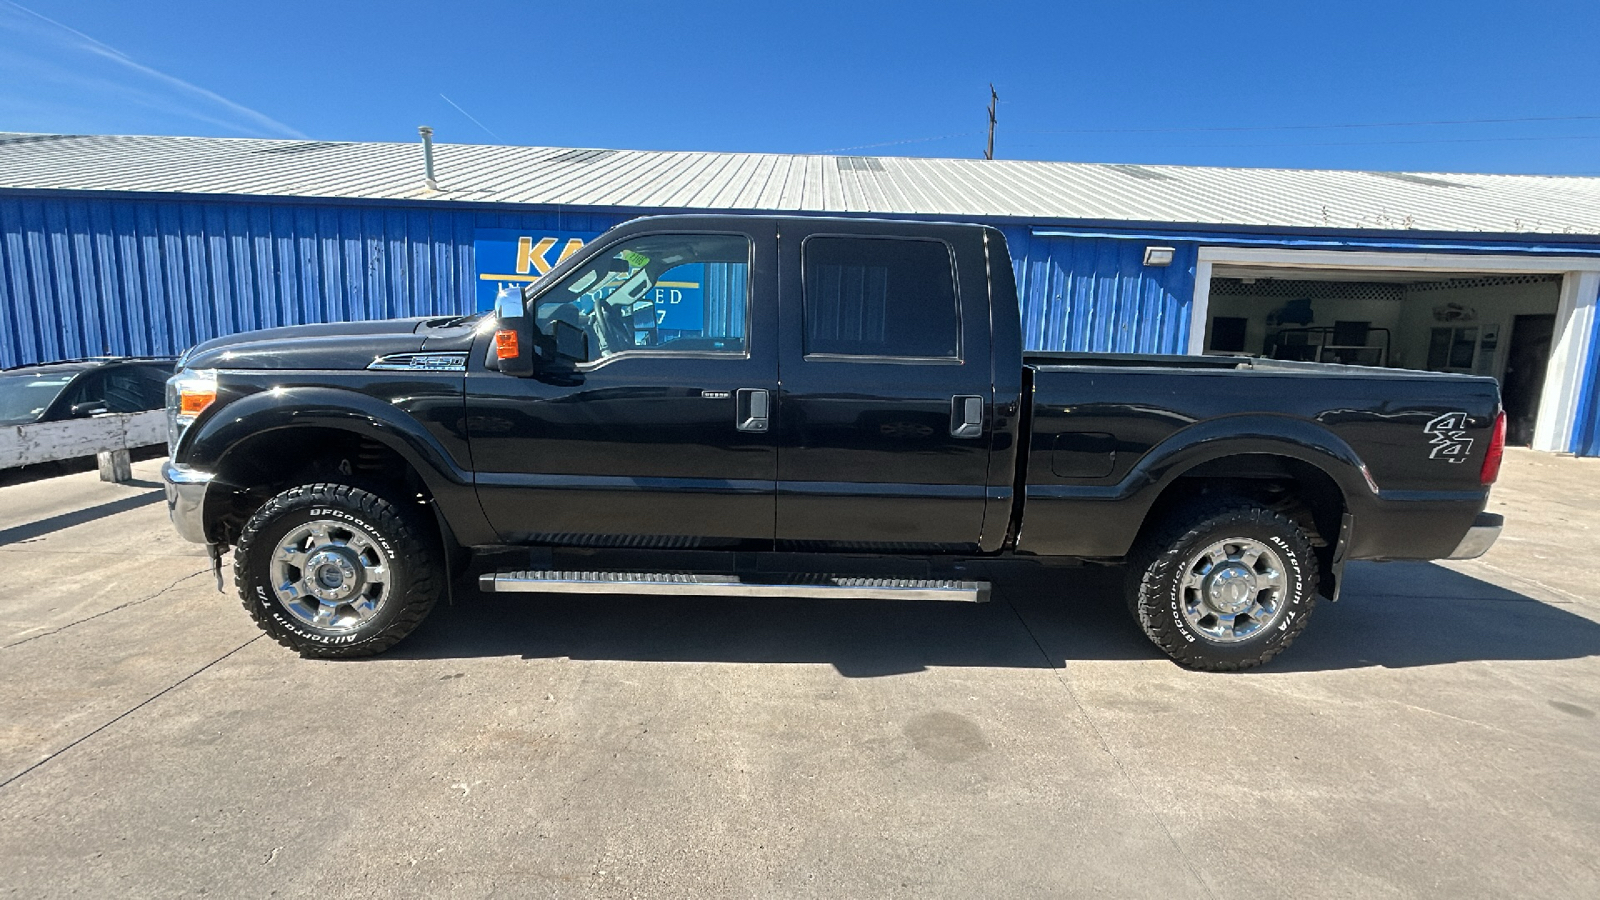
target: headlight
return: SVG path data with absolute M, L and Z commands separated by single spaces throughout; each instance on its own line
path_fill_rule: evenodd
M 217 390 L 216 374 L 214 370 L 185 370 L 180 371 L 168 380 L 166 390 L 167 415 L 169 430 L 169 458 L 174 451 L 180 438 L 197 417 L 216 400 Z

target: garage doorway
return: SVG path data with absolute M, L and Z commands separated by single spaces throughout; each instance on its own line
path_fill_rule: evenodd
M 1510 444 L 1531 445 L 1560 299 L 1562 275 L 1481 276 L 1472 273 L 1316 272 L 1220 265 L 1212 270 L 1206 352 L 1265 358 L 1486 375 L 1502 381 Z
M 1197 267 L 1196 307 L 1189 352 L 1484 375 L 1500 380 L 1508 422 L 1508 442 L 1550 450 L 1568 450 L 1573 414 L 1600 278 L 1600 261 L 1584 259 L 1526 259 L 1517 257 L 1203 247 Z
M 1501 379 L 1503 404 L 1507 414 L 1507 442 L 1514 445 L 1531 446 L 1541 394 L 1544 388 L 1554 333 L 1555 314 L 1546 314 L 1518 315 L 1513 320 L 1511 338 Z

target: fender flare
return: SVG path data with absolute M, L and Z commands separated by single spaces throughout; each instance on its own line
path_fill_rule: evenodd
M 249 439 L 265 433 L 300 428 L 334 429 L 369 438 L 393 450 L 415 471 L 457 533 L 479 537 L 488 527 L 477 504 L 473 472 L 458 465 L 437 439 L 414 418 L 390 403 L 348 389 L 306 386 L 264 390 L 230 401 L 200 421 L 181 441 L 186 463 L 196 468 L 217 473 L 227 466 L 231 454 Z
M 1098 523 L 1092 540 L 1054 539 L 1034 540 L 1031 548 L 1024 537 L 1018 547 L 1026 552 L 1082 552 L 1068 548 L 1093 548 L 1087 555 L 1113 557 L 1125 555 L 1143 530 L 1159 497 L 1177 480 L 1205 463 L 1241 456 L 1268 455 L 1298 460 L 1328 475 L 1340 492 L 1347 512 L 1359 513 L 1368 507 L 1364 500 L 1372 496 L 1362 460 L 1346 442 L 1319 422 L 1274 414 L 1243 414 L 1202 421 L 1176 431 L 1142 453 L 1131 469 L 1117 482 L 1097 485 L 1029 484 L 1023 517 L 1024 531 L 1035 514 L 1033 503 L 1065 503 L 1052 511 L 1058 524 L 1076 529 L 1089 520 Z M 1056 551 L 1040 551 L 1031 549 L 1050 546 L 1055 540 Z
M 430 488 L 472 484 L 471 473 L 455 464 L 443 447 L 413 418 L 389 403 L 354 391 L 323 387 L 292 387 L 255 392 L 226 404 L 200 424 L 198 432 L 185 440 L 189 465 L 214 472 L 244 440 L 267 432 L 298 427 L 332 428 L 372 438 L 400 454 L 415 468 Z
M 1330 545 L 1324 561 L 1324 594 L 1331 600 L 1337 600 L 1342 587 L 1344 568 L 1359 503 L 1375 494 L 1364 462 L 1350 445 L 1320 423 L 1284 416 L 1252 414 L 1209 420 L 1170 436 L 1140 460 L 1123 484 L 1141 485 L 1135 492 L 1141 505 L 1140 522 L 1145 523 L 1157 500 L 1178 479 L 1208 462 L 1250 455 L 1267 455 L 1298 460 L 1326 474 L 1339 490 L 1343 506 L 1339 516 L 1336 534 L 1323 535 Z
M 1199 466 L 1219 460 L 1248 455 L 1270 455 L 1294 459 L 1310 465 L 1328 475 L 1340 489 L 1347 509 L 1355 498 L 1372 494 L 1362 459 L 1348 443 L 1318 422 L 1293 417 L 1265 414 L 1247 414 L 1207 420 L 1174 433 L 1144 454 L 1124 479 L 1125 499 L 1143 498 L 1147 508 L 1171 483 Z

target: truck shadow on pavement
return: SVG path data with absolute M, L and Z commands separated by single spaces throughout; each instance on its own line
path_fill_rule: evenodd
M 624 595 L 498 595 L 478 593 L 468 579 L 456 586 L 456 605 L 441 604 L 409 639 L 377 660 L 514 656 L 652 662 L 768 663 L 827 663 L 845 677 L 881 677 L 939 667 L 1048 668 L 1089 660 L 1146 660 L 1162 658 L 1128 615 L 1121 592 L 1122 569 L 1089 567 L 1070 569 L 1007 568 L 990 574 L 997 591 L 989 604 L 878 601 L 636 597 Z M 1346 593 L 1337 604 L 1320 603 L 1308 631 L 1281 657 L 1257 672 L 1264 674 L 1369 667 L 1401 668 L 1478 660 L 1555 660 L 1600 655 L 1600 624 L 1556 606 L 1430 563 L 1352 565 Z

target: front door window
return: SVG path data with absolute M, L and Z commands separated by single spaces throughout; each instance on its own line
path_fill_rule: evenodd
M 607 249 L 537 299 L 534 314 L 540 332 L 554 339 L 559 328 L 574 329 L 582 333 L 584 353 L 579 362 L 591 362 L 630 352 L 707 352 L 745 354 L 750 240 L 743 235 L 687 234 L 643 236 Z

